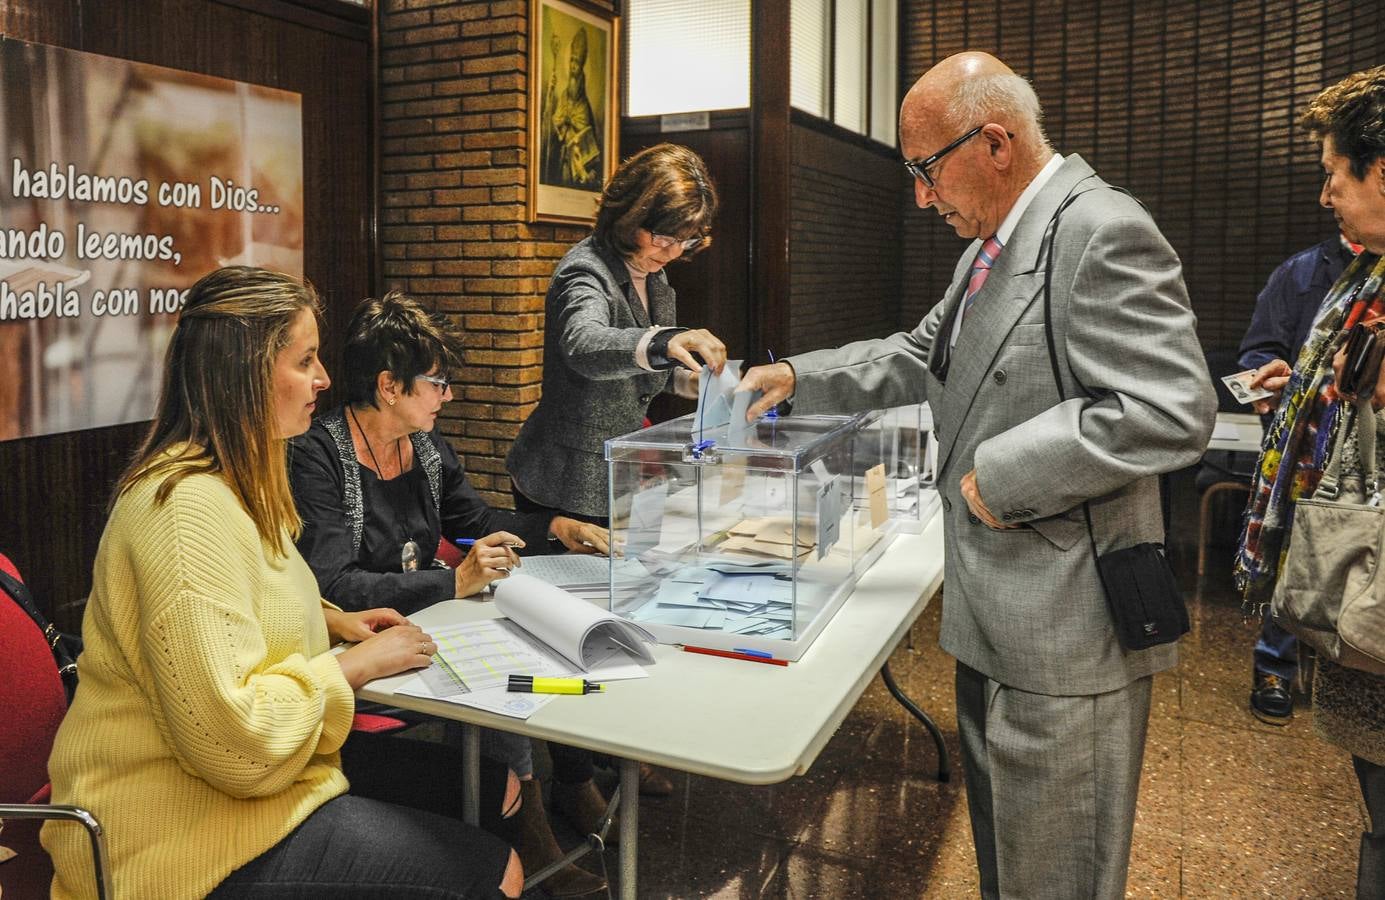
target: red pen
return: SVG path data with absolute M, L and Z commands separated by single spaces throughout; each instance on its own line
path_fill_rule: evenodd
M 731 651 L 685 645 L 680 645 L 684 651 L 694 653 L 782 666 L 788 666 L 788 660 L 769 658 Z

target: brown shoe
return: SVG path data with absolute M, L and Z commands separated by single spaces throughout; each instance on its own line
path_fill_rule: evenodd
M 673 785 L 670 779 L 659 769 L 644 763 L 639 763 L 639 792 L 640 796 L 657 797 L 665 797 L 670 796 L 673 790 Z
M 588 780 L 574 784 L 566 784 L 555 781 L 552 786 L 553 808 L 560 814 L 582 835 L 600 833 L 608 802 L 592 780 Z M 618 844 L 619 826 L 619 814 L 614 814 L 604 842 L 608 847 Z
M 516 849 L 527 877 L 562 858 L 563 853 L 554 836 L 543 805 L 540 784 L 536 779 L 521 781 L 522 804 L 517 814 Z M 604 892 L 608 883 L 604 879 L 572 863 L 542 881 L 540 887 L 552 897 L 580 897 Z

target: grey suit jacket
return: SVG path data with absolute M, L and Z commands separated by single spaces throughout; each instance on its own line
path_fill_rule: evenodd
M 604 440 L 639 430 L 653 396 L 671 385 L 669 371 L 650 372 L 637 366 L 634 355 L 640 339 L 651 325 L 675 325 L 675 294 L 662 271 L 648 277 L 646 284 L 650 310 L 646 313 L 620 255 L 596 244 L 590 236 L 573 246 L 557 265 L 547 293 L 542 398 L 524 424 L 507 458 L 507 468 L 521 492 L 535 502 L 564 511 L 591 516 L 607 516 L 607 464 L 604 458 Z
M 794 407 L 797 412 L 850 411 L 930 400 L 939 442 L 939 479 L 947 541 L 941 646 L 960 661 L 1004 684 L 1040 694 L 1100 694 L 1177 663 L 1176 644 L 1126 654 L 1119 646 L 1095 568 L 1080 504 L 1089 500 L 1100 551 L 1164 538 L 1157 475 L 1194 463 L 1202 454 L 1214 424 L 1215 401 L 1177 256 L 1141 205 L 1102 182 L 1079 156 L 1069 156 L 1028 207 L 973 305 L 948 360 L 947 340 L 979 242 L 973 242 L 956 266 L 948 294 L 912 332 L 790 358 L 798 376 Z M 1056 209 L 1071 191 L 1085 191 L 1063 214 L 1053 245 L 1053 322 L 1067 399 L 1062 403 L 1054 383 L 1043 330 L 1041 238 Z M 974 469 L 982 498 L 995 516 L 1020 527 L 993 531 L 971 516 L 959 488 L 961 476 Z

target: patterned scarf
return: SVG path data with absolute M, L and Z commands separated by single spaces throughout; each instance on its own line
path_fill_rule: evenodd
M 1338 427 L 1341 405 L 1333 382 L 1332 359 L 1339 346 L 1339 336 L 1361 319 L 1377 317 L 1385 308 L 1382 281 L 1385 277 L 1385 258 L 1364 252 L 1349 265 L 1324 299 L 1317 317 L 1295 365 L 1263 443 L 1252 493 L 1246 512 L 1233 572 L 1248 612 L 1262 613 L 1272 596 L 1292 527 L 1295 501 L 1315 493 Z

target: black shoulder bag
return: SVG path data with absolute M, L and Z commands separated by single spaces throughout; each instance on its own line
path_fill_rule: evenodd
M 26 585 L 0 568 L 0 591 L 7 593 L 33 621 L 42 632 L 57 665 L 69 706 L 77 688 L 77 673 L 76 658 L 82 651 L 82 642 L 80 637 L 60 631 L 46 619 L 36 606 Z
M 1121 646 L 1128 651 L 1140 650 L 1175 641 L 1191 629 L 1188 612 L 1165 554 L 1163 544 L 1146 542 L 1100 554 L 1096 545 L 1089 502 L 1083 501 L 1083 510 L 1091 548 Z M 1054 213 L 1043 241 L 1046 253 L 1043 289 L 1045 335 L 1052 373 L 1061 403 L 1067 398 L 1061 377 L 1052 322 L 1051 284 L 1053 263 L 1052 246 L 1061 213 L 1086 191 L 1071 193 Z

